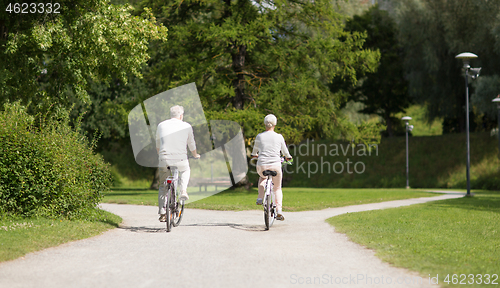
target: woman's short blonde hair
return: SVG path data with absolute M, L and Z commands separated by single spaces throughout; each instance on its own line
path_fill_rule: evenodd
M 264 119 L 264 123 L 267 128 L 270 128 L 277 125 L 277 119 L 275 115 L 271 114 L 268 114 Z

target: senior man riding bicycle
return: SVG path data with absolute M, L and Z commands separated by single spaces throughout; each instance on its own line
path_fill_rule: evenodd
M 261 205 L 263 201 L 262 199 L 264 195 L 266 177 L 262 173 L 266 170 L 276 171 L 277 175 L 272 178 L 274 185 L 274 190 L 277 209 L 277 215 L 276 219 L 283 221 L 284 217 L 282 213 L 282 200 L 283 196 L 281 186 L 282 185 L 281 154 L 285 156 L 286 160 L 290 160 L 292 157 L 289 152 L 283 137 L 281 134 L 274 132 L 275 127 L 277 124 L 277 119 L 275 115 L 269 114 L 264 119 L 266 131 L 257 135 L 251 156 L 254 158 L 258 157 L 256 169 L 260 177 L 259 181 L 258 192 L 257 205 Z
M 167 190 L 165 183 L 166 178 L 172 174 L 168 166 L 178 166 L 179 178 L 178 186 L 181 192 L 180 198 L 183 200 L 189 199 L 187 192 L 187 187 L 190 176 L 190 168 L 186 148 L 188 147 L 195 159 L 201 157 L 196 151 L 196 146 L 192 126 L 188 123 L 183 121 L 184 107 L 177 105 L 170 108 L 170 115 L 171 119 L 162 122 L 157 126 L 156 141 L 157 152 L 159 156 L 159 191 L 158 198 L 159 206 L 160 222 L 166 222 L 166 211 L 165 206 Z

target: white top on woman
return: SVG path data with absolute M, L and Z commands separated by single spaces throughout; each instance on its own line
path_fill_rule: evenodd
M 257 166 L 270 165 L 276 165 L 281 166 L 280 152 L 287 158 L 292 158 L 285 143 L 283 136 L 273 131 L 266 131 L 257 135 L 253 149 L 252 156 L 258 156 Z

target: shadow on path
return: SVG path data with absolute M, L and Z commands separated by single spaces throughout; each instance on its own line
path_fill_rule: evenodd
M 117 228 L 119 229 L 128 230 L 128 231 L 135 232 L 155 233 L 161 232 L 165 232 L 166 228 L 167 227 L 149 227 L 141 226 L 137 227 L 125 226 L 121 226 Z
M 209 226 L 218 227 L 230 227 L 236 229 L 247 231 L 265 231 L 265 229 L 263 226 L 247 225 L 243 224 L 227 223 L 204 223 L 202 224 L 195 224 L 181 225 L 184 226 L 200 226 L 211 227 Z
M 179 228 L 186 227 L 228 227 L 240 230 L 247 231 L 258 232 L 262 231 L 266 231 L 264 226 L 249 225 L 242 224 L 228 223 L 204 223 L 200 224 L 189 224 L 185 225 L 181 224 Z M 117 228 L 120 229 L 125 230 L 133 232 L 154 233 L 165 232 L 166 227 L 157 227 L 135 226 L 121 226 Z

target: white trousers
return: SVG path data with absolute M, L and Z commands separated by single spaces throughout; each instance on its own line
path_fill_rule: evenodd
M 179 174 L 178 175 L 177 190 L 181 192 L 181 193 L 186 192 L 190 177 L 190 169 L 188 160 L 174 160 L 160 159 L 159 172 L 159 192 L 158 196 L 159 210 L 158 214 L 166 214 L 166 206 L 167 186 L 165 182 L 166 178 L 171 175 L 171 170 L 166 167 L 170 166 L 176 166 L 178 170 Z

